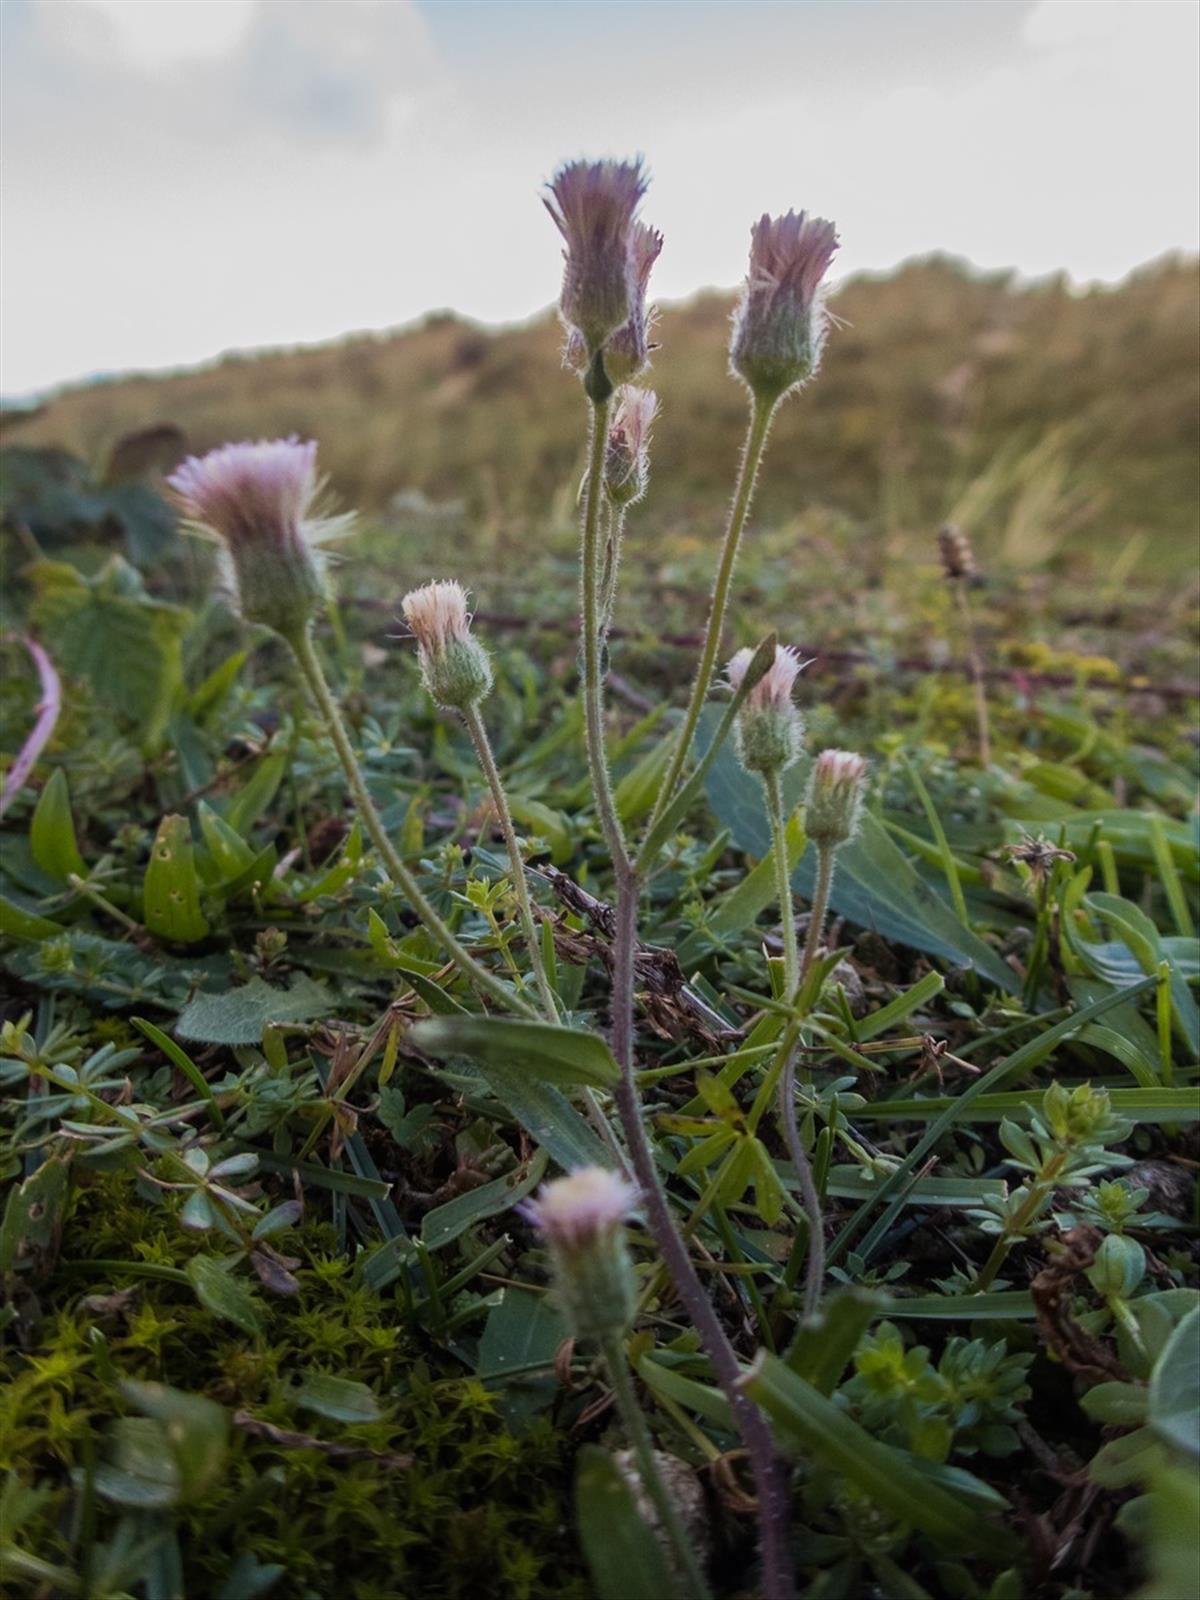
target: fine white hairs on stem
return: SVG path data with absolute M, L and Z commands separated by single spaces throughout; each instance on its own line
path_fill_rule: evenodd
M 626 385 L 618 391 L 607 438 L 604 467 L 605 490 L 613 504 L 627 509 L 644 496 L 648 481 L 648 452 L 651 428 L 658 409 L 657 395 L 652 391 Z
M 188 457 L 167 480 L 190 528 L 219 539 L 231 567 L 240 609 L 248 620 L 265 624 L 285 634 L 307 625 L 324 596 L 324 558 L 318 546 L 346 532 L 353 518 L 322 516 L 317 507 L 323 486 L 316 469 L 316 443 L 294 437 L 226 444 L 201 457 Z
M 730 350 L 731 367 L 761 404 L 773 406 L 784 395 L 813 376 L 818 368 L 829 321 L 821 284 L 839 244 L 835 227 L 830 221 L 791 211 L 780 217 L 762 216 L 753 227 L 748 273 L 735 314 Z
M 636 211 L 646 191 L 647 181 L 640 161 L 572 161 L 557 169 L 544 202 L 566 243 L 564 276 L 559 310 L 568 334 L 568 355 L 574 335 L 582 349 L 582 365 L 586 367 L 608 342 L 634 315 L 640 295 L 644 324 L 645 284 L 662 240 L 636 224 Z M 644 328 L 631 330 L 631 349 L 640 333 L 644 344 Z
M 401 611 L 417 642 L 419 660 L 425 685 L 436 702 L 461 711 L 477 703 L 491 691 L 492 670 L 486 650 L 472 635 L 467 593 L 457 581 L 433 581 L 406 594 L 402 601 Z
M 803 718 L 792 700 L 795 682 L 804 665 L 793 648 L 777 646 L 771 665 L 750 691 L 738 715 L 735 732 L 738 756 L 745 768 L 763 775 L 777 775 L 795 762 L 799 755 L 803 737 Z M 746 647 L 736 653 L 727 665 L 727 676 L 734 690 L 741 685 L 755 652 Z

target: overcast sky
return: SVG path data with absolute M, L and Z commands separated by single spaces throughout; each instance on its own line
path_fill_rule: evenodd
M 3 0 L 2 390 L 11 397 L 91 373 L 199 362 L 227 349 L 318 340 L 354 329 L 388 327 L 443 306 L 489 321 L 520 320 L 555 298 L 559 266 L 557 236 L 536 195 L 558 160 L 578 154 L 646 154 L 654 179 L 644 214 L 667 235 L 654 286 L 662 300 L 741 278 L 751 219 L 763 210 L 808 207 L 839 222 L 841 275 L 939 249 L 1032 275 L 1063 268 L 1078 280 L 1113 280 L 1161 252 L 1198 247 L 1197 0 L 544 0 Z

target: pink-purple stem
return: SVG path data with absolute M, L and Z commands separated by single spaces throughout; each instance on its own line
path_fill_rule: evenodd
M 19 640 L 34 662 L 38 674 L 41 691 L 34 724 L 5 779 L 0 799 L 1 818 L 24 785 L 43 750 L 53 734 L 62 706 L 61 682 L 53 663 L 45 649 L 34 638 L 21 636 Z

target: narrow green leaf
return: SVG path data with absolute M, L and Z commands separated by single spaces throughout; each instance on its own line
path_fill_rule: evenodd
M 967 1105 L 965 1096 L 872 1101 L 854 1109 L 854 1121 L 882 1120 L 891 1121 L 930 1121 L 954 1113 L 952 1121 L 962 1124 L 998 1122 L 1037 1104 L 1041 1095 L 1035 1091 L 979 1094 Z M 1114 1111 L 1135 1122 L 1168 1123 L 1189 1123 L 1200 1119 L 1200 1088 L 1153 1087 L 1147 1088 L 1113 1089 L 1109 1091 Z M 1080 1030 L 1080 1036 L 1086 1039 L 1092 1030 L 1086 1027 Z
M 619 1080 L 619 1070 L 607 1044 L 597 1035 L 548 1024 L 476 1015 L 438 1017 L 414 1024 L 408 1037 L 420 1049 L 434 1056 L 465 1055 L 485 1064 L 513 1068 L 545 1083 L 567 1086 L 584 1085 L 601 1089 L 611 1089 Z
M 68 782 L 64 770 L 56 766 L 41 793 L 30 824 L 30 847 L 35 862 L 42 870 L 61 883 L 67 883 L 72 875 L 87 879 L 87 867 L 79 851 L 71 810 Z
M 996 1291 L 977 1294 L 953 1295 L 929 1295 L 897 1297 L 887 1307 L 888 1318 L 927 1320 L 971 1321 L 976 1320 L 1030 1320 L 1036 1315 L 1031 1295 L 1026 1291 Z
M 1138 989 L 1107 995 L 1049 1028 L 996 1064 L 947 1104 L 903 1160 L 873 1195 L 863 1202 L 841 1230 L 829 1252 L 830 1265 L 838 1260 L 865 1219 L 880 1203 L 891 1198 L 908 1181 L 913 1170 L 951 1126 L 964 1117 L 966 1112 L 986 1091 L 997 1089 L 1006 1081 L 1032 1071 L 1055 1050 L 1058 1044 L 1103 1013 L 1151 987 L 1155 980 L 1145 979 Z M 877 1223 L 865 1238 L 859 1252 L 866 1260 L 879 1243 L 884 1229 Z
M 912 1458 L 872 1437 L 830 1399 L 802 1379 L 782 1361 L 762 1351 L 743 1383 L 745 1390 L 767 1412 L 783 1439 L 847 1478 L 872 1501 L 927 1534 L 942 1550 L 973 1553 L 1004 1559 L 1013 1556 L 1017 1544 L 1011 1535 L 980 1517 L 964 1500 L 914 1471 Z
M 157 1046 L 188 1079 L 196 1090 L 208 1104 L 215 1127 L 221 1132 L 224 1128 L 224 1117 L 213 1091 L 207 1080 L 185 1050 L 153 1023 L 144 1018 L 134 1017 L 131 1021 L 147 1039 Z
M 295 1402 L 298 1407 L 335 1421 L 352 1424 L 362 1424 L 378 1421 L 381 1411 L 378 1399 L 369 1387 L 361 1382 L 327 1374 L 310 1373 L 305 1375 L 295 1395 Z
M 563 1319 L 549 1296 L 525 1289 L 509 1287 L 505 1289 L 501 1303 L 490 1312 L 480 1342 L 477 1375 L 483 1381 L 502 1379 L 506 1374 L 515 1370 L 526 1372 L 540 1362 L 550 1369 L 557 1351 L 569 1333 Z
M 608 1452 L 595 1445 L 584 1445 L 578 1453 L 575 1486 L 575 1502 L 579 1536 L 591 1575 L 597 1600 L 665 1600 L 676 1592 L 661 1544 L 638 1510 L 631 1487 Z
M 590 1125 L 559 1090 L 522 1073 L 519 1068 L 494 1062 L 482 1067 L 482 1076 L 500 1102 L 564 1170 L 570 1171 L 582 1166 L 613 1166 L 613 1153 L 600 1139 Z
M 215 1316 L 231 1323 L 251 1335 L 258 1335 L 262 1328 L 257 1301 L 245 1282 L 237 1277 L 220 1261 L 210 1256 L 197 1255 L 186 1264 L 187 1275 L 202 1305 Z
M 235 796 L 225 811 L 225 821 L 239 835 L 247 837 L 256 823 L 272 802 L 288 767 L 289 753 L 284 750 L 272 750 L 262 757 L 246 785 Z
M 143 883 L 144 921 L 150 932 L 173 943 L 187 944 L 197 942 L 208 935 L 209 925 L 200 908 L 200 885 L 194 862 L 190 829 L 186 819 L 178 815 L 167 815 L 162 820 L 153 844 Z
M 1149 1387 L 1149 1426 L 1160 1438 L 1194 1462 L 1200 1459 L 1200 1305 L 1178 1324 L 1155 1364 Z
M 862 1335 L 875 1317 L 892 1309 L 887 1297 L 874 1291 L 857 1288 L 841 1288 L 830 1295 L 816 1318 L 800 1325 L 794 1341 L 786 1356 L 788 1366 L 822 1395 L 831 1395 L 850 1361 Z
M 432 1252 L 451 1243 L 475 1223 L 510 1210 L 530 1193 L 542 1179 L 548 1163 L 547 1151 L 540 1149 L 526 1166 L 521 1167 L 499 1179 L 469 1191 L 427 1212 L 422 1221 L 421 1238 L 427 1249 Z
M 39 943 L 45 939 L 53 938 L 66 931 L 63 925 L 21 907 L 0 894 L 0 935 L 28 942 Z

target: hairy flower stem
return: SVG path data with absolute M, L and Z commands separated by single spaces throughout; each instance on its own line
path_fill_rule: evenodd
M 801 980 L 807 976 L 821 943 L 836 859 L 836 850 L 829 846 L 817 846 L 817 872 L 813 898 L 811 904 L 810 918 L 800 970 Z
M 796 1050 L 789 1046 L 780 1083 L 777 1106 L 780 1124 L 799 1183 L 801 1198 L 810 1227 L 802 1314 L 807 1319 L 817 1314 L 824 1278 L 824 1239 L 822 1210 L 810 1163 L 799 1132 L 795 1102 Z M 800 985 L 800 968 L 792 898 L 781 780 L 778 771 L 764 774 L 771 824 L 773 852 L 784 942 L 785 994 L 794 1001 Z M 812 961 L 806 945 L 805 973 Z M 823 889 L 827 900 L 829 883 L 827 879 Z M 814 903 L 813 920 L 818 920 Z M 821 895 L 820 880 L 816 892 Z
M 645 1417 L 638 1402 L 621 1339 L 615 1335 L 602 1340 L 601 1349 L 619 1412 L 632 1446 L 639 1479 L 658 1516 L 661 1527 L 668 1540 L 684 1590 L 692 1600 L 709 1600 L 710 1592 L 692 1543 L 681 1521 L 677 1506 L 661 1477 Z
M 652 1234 L 677 1293 L 713 1365 L 715 1376 L 729 1403 L 749 1459 L 757 1495 L 765 1600 L 791 1600 L 794 1591 L 787 1543 L 788 1503 L 786 1487 L 765 1417 L 740 1388 L 741 1369 L 735 1351 L 694 1268 L 674 1220 L 660 1180 L 644 1122 L 636 1084 L 634 1037 L 634 964 L 641 883 L 631 861 L 611 791 L 604 740 L 600 660 L 598 531 L 607 420 L 607 399 L 593 399 L 581 566 L 585 725 L 589 765 L 602 829 L 613 861 L 616 895 L 611 1006 L 613 1050 L 621 1075 L 613 1095 Z
M 794 996 L 799 984 L 799 962 L 786 833 L 786 819 L 783 802 L 781 778 L 778 771 L 770 771 L 762 775 L 767 798 L 772 838 L 772 849 L 784 952 L 785 996 Z
M 804 1320 L 815 1317 L 819 1308 L 825 1277 L 825 1248 L 823 1212 L 811 1165 L 800 1135 L 796 1111 L 796 1052 L 793 1048 L 789 1053 L 780 1086 L 778 1106 L 786 1145 L 798 1178 L 801 1198 L 809 1225 L 809 1235 L 805 1268 L 805 1283 L 802 1307 Z
M 340 710 L 327 681 L 307 627 L 285 635 L 340 760 L 356 808 L 391 878 L 400 885 L 415 912 L 432 936 L 452 958 L 464 976 L 503 1007 L 533 1019 L 537 1011 L 513 993 L 471 956 L 417 885 L 416 880 L 391 843 L 365 781 Z
M 954 584 L 974 690 L 980 761 L 985 771 L 991 766 L 990 722 L 982 657 L 979 647 L 966 579 L 958 578 Z
M 765 1417 L 740 1388 L 741 1370 L 737 1356 L 691 1261 L 670 1211 L 645 1128 L 634 1076 L 633 1039 L 633 988 L 639 882 L 630 869 L 619 872 L 613 953 L 612 1044 L 622 1077 L 613 1092 L 651 1231 L 680 1300 L 709 1357 L 718 1382 L 729 1403 L 748 1457 L 756 1489 L 765 1600 L 789 1600 L 794 1591 L 787 1543 L 788 1501 L 786 1485 Z
M 528 949 L 530 963 L 543 1009 L 549 1022 L 557 1024 L 559 1020 L 558 1008 L 542 959 L 540 941 L 529 898 L 524 865 L 504 787 L 484 721 L 477 703 L 465 707 L 462 714 L 488 785 L 509 856 L 517 905 Z
M 749 422 L 734 496 L 715 582 L 701 657 L 684 720 L 648 827 L 652 828 L 671 799 L 687 762 L 701 711 L 708 694 L 720 644 L 730 588 L 742 534 L 748 515 L 775 405 L 752 399 Z
M 618 878 L 630 869 L 628 851 L 613 794 L 605 744 L 602 693 L 602 624 L 600 604 L 601 562 L 599 543 L 604 457 L 607 435 L 609 400 L 592 401 L 590 446 L 581 557 L 581 591 L 585 726 L 588 763 L 601 826 Z

